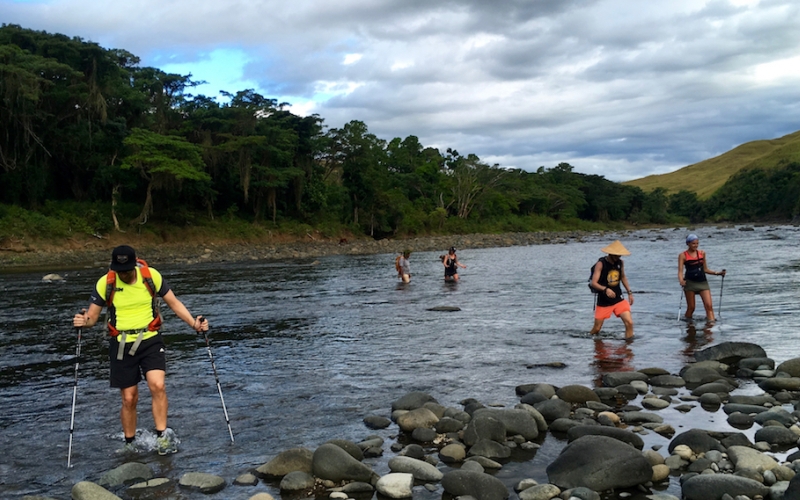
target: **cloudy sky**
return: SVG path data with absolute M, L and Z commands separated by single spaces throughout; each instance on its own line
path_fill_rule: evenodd
M 620 181 L 673 170 L 722 153 L 751 140 L 776 138 L 800 129 L 800 3 L 795 0 L 459 0 L 216 0 L 0 0 L 0 22 L 78 37 L 137 54 L 144 64 L 209 82 L 195 92 L 210 96 L 252 88 L 266 96 L 289 102 L 295 114 L 319 113 L 328 127 L 339 127 L 351 120 L 364 120 L 371 132 L 383 139 L 416 135 L 424 145 L 476 154 L 489 163 L 532 170 L 568 161 L 579 172 L 599 174 Z

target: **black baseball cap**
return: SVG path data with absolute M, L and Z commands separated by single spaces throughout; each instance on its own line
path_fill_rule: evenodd
M 136 266 L 136 255 L 135 250 L 131 247 L 124 244 L 113 249 L 110 267 L 111 270 L 119 272 L 124 272 L 133 270 Z
M 452 253 L 455 253 L 456 252 L 456 248 L 453 246 L 448 250 Z

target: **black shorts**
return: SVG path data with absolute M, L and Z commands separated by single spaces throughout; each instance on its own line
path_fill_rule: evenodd
M 124 356 L 122 360 L 117 359 L 119 344 L 116 338 L 111 338 L 109 342 L 110 374 L 110 383 L 111 387 L 123 389 L 137 385 L 144 374 L 151 370 L 159 370 L 166 371 L 165 345 L 160 333 L 155 336 L 142 342 L 133 356 L 128 353 L 132 343 L 126 343 L 124 347 Z

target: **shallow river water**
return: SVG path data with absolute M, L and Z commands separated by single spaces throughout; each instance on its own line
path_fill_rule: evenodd
M 444 405 L 457 407 L 466 397 L 511 407 L 518 402 L 514 387 L 526 383 L 597 385 L 604 372 L 659 366 L 675 373 L 703 346 L 726 341 L 758 342 L 776 362 L 800 356 L 800 343 L 796 342 L 800 314 L 800 229 L 788 225 L 747 230 L 709 227 L 695 229 L 712 269 L 727 268 L 727 278 L 709 277 L 720 321 L 704 328 L 699 298 L 696 325 L 677 320 L 679 307 L 685 307 L 677 280 L 677 258 L 688 230 L 647 230 L 555 245 L 459 250 L 459 259 L 467 265 L 458 284 L 445 284 L 438 252 L 412 253 L 412 283 L 402 286 L 394 274 L 394 255 L 336 256 L 308 260 L 188 265 L 149 264 L 159 269 L 192 312 L 205 315 L 211 323 L 212 348 L 236 443 L 231 444 L 204 341 L 192 333 L 166 308 L 164 332 L 168 348 L 169 425 L 181 440 L 180 453 L 165 457 L 145 452 L 136 459 L 151 465 L 157 474 L 177 480 L 187 471 L 221 474 L 229 484 L 216 498 L 245 499 L 262 490 L 280 498 L 277 486 L 263 482 L 252 488 L 231 485 L 236 476 L 262 464 L 284 449 L 301 446 L 312 449 L 332 438 L 360 441 L 374 433 L 386 438 L 383 457 L 366 461 L 380 474 L 388 472 L 389 445 L 396 440 L 397 426 L 379 431 L 367 430 L 361 419 L 370 414 L 389 416 L 392 402 L 409 391 L 427 391 Z M 87 305 L 89 291 L 104 268 L 0 273 L 0 402 L 0 498 L 16 498 L 32 493 L 66 499 L 74 482 L 95 480 L 130 457 L 120 455 L 119 393 L 108 387 L 106 339 L 101 328 L 83 331 L 71 469 L 66 468 L 77 340 L 70 316 Z M 599 249 L 619 237 L 633 254 L 624 260 L 634 295 L 635 341 L 624 343 L 622 323 L 615 317 L 607 321 L 599 340 L 589 337 L 593 297 L 586 285 L 590 267 L 602 254 Z M 511 488 L 521 477 L 548 481 L 544 469 L 567 443 L 547 433 L 538 452 L 511 461 L 495 475 Z M 729 430 L 723 414 L 696 409 L 685 415 L 669 408 L 660 413 L 681 432 L 690 426 Z M 141 385 L 138 428 L 152 429 L 148 390 Z M 415 499 L 440 499 L 443 492 L 416 488 Z M 668 439 L 652 433 L 644 437 L 647 446 L 668 444 Z M 207 498 L 200 494 L 175 489 L 170 498 Z M 44 283 L 42 275 L 57 271 L 65 280 Z M 429 311 L 433 306 L 458 306 L 459 312 Z M 680 495 L 675 479 L 666 491 Z M 750 383 L 738 391 L 759 392 Z M 543 365 L 563 361 L 561 370 Z

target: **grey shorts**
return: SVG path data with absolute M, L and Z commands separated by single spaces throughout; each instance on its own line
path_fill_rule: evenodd
M 685 282 L 684 291 L 689 292 L 695 292 L 695 293 L 707 290 L 711 290 L 708 281 L 704 281 L 700 282 L 687 280 Z

